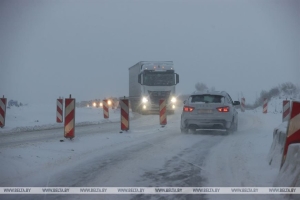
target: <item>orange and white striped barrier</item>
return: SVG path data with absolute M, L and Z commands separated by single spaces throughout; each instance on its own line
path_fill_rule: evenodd
M 288 121 L 289 120 L 290 112 L 290 101 L 288 100 L 284 100 L 283 103 L 282 118 L 282 122 Z
M 105 119 L 108 119 L 109 117 L 109 109 L 108 100 L 106 99 L 104 100 L 103 101 L 103 114 Z
M 268 101 L 267 97 L 266 99 L 265 97 L 263 104 L 263 113 L 267 113 Z
M 56 122 L 58 123 L 62 123 L 63 121 L 63 99 L 59 98 L 58 100 L 57 98 L 57 107 L 56 118 Z
M 119 103 L 121 107 L 121 130 L 127 130 L 125 131 L 129 130 L 129 100 L 127 99 L 120 99 Z
M 281 162 L 281 166 L 283 165 L 287 154 L 288 146 L 293 143 L 300 143 L 300 102 L 292 102 L 291 109 L 290 117 L 287 129 L 286 139 L 284 147 L 282 160 Z
M 245 98 L 241 98 L 241 112 L 245 112 Z
M 159 103 L 160 107 L 159 106 L 160 110 L 160 125 L 166 125 L 167 123 L 166 108 L 166 100 L 164 99 L 160 99 Z
M 4 94 L 2 99 L 1 97 L 0 100 L 0 126 L 2 129 L 5 125 L 6 110 L 7 98 L 4 98 Z
M 69 98 L 66 98 L 65 101 L 65 115 L 64 132 L 64 136 L 65 138 L 69 138 L 71 139 L 75 137 L 75 99 L 73 98 L 71 98 L 71 94 Z

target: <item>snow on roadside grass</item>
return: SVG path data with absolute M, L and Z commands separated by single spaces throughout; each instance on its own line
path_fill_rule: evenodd
M 12 107 L 6 110 L 6 116 L 5 127 L 0 130 L 0 134 L 16 132 L 25 132 L 39 130 L 45 130 L 63 127 L 63 123 L 56 123 L 56 104 L 36 104 L 34 105 L 30 105 L 19 107 Z M 101 108 L 89 108 L 85 107 L 83 108 L 76 108 L 75 113 L 75 120 L 76 126 L 81 126 L 85 125 L 98 124 L 108 122 L 116 122 L 120 120 L 120 110 L 110 110 L 110 116 L 109 120 L 103 118 L 103 112 Z

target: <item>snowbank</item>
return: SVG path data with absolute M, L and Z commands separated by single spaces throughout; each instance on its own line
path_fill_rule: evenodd
M 268 157 L 268 161 L 270 165 L 278 169 L 279 173 L 274 182 L 273 187 L 300 187 L 300 143 L 291 144 L 288 146 L 288 150 L 287 154 L 286 159 L 281 169 L 280 168 L 282 157 L 284 147 L 286 139 L 287 130 L 288 122 L 284 122 L 274 129 L 273 134 L 273 142 L 270 149 Z
M 274 183 L 274 187 L 300 187 L 300 144 L 290 144 L 288 148 L 286 159 L 279 173 L 279 174 Z
M 6 110 L 6 118 L 5 127 L 0 130 L 0 134 L 10 133 L 15 132 L 25 132 L 39 130 L 45 130 L 59 128 L 63 127 L 63 123 L 56 123 L 56 104 L 55 103 L 51 104 L 40 104 L 30 105 L 19 107 L 11 107 Z M 92 108 L 82 107 L 80 108 L 76 108 L 75 113 L 75 118 L 76 126 L 80 126 L 96 124 L 104 123 L 109 122 L 116 122 L 120 120 L 120 110 L 118 109 L 114 110 L 110 108 L 110 119 L 103 119 L 103 110 L 100 108 Z
M 268 161 L 271 166 L 279 169 L 280 167 L 282 156 L 284 145 L 286 137 L 286 133 L 288 122 L 283 122 L 283 123 L 278 126 L 278 127 L 274 129 L 273 134 L 273 140 L 268 156 Z

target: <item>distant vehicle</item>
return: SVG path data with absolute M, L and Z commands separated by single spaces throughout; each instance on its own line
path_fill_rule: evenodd
M 189 97 L 186 101 L 185 99 L 183 110 L 181 116 L 181 133 L 188 133 L 188 129 L 189 131 L 194 132 L 199 129 L 204 130 L 220 130 L 227 134 L 231 132 L 237 131 L 238 125 L 238 113 L 235 107 L 236 105 L 240 105 L 240 101 L 232 101 L 232 99 L 228 93 L 223 91 L 222 92 L 214 91 L 208 91 L 206 92 L 198 92 L 191 95 Z
M 141 61 L 129 68 L 129 97 L 131 108 L 133 112 L 138 112 L 142 114 L 150 113 L 153 111 L 159 111 L 159 99 L 166 99 L 167 107 L 167 112 L 174 113 L 176 106 L 176 102 L 177 100 L 175 90 L 176 84 L 180 83 L 179 82 L 179 75 L 175 73 L 174 67 L 172 61 Z
M 117 108 L 117 107 L 119 103 L 119 102 L 118 98 L 112 97 L 108 97 L 110 98 L 105 98 L 107 101 L 108 107 L 111 108 Z M 98 107 L 102 108 L 103 106 L 103 100 L 99 99 L 94 99 L 96 100 L 90 101 L 90 104 L 89 102 L 88 107 L 93 107 L 100 108 Z

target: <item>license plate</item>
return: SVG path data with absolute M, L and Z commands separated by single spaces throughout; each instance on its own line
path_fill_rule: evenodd
M 198 113 L 205 114 L 209 114 L 213 113 L 213 110 L 211 109 L 202 109 L 198 110 Z

